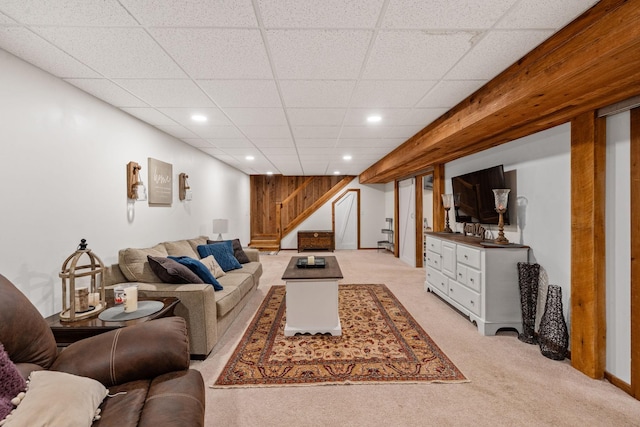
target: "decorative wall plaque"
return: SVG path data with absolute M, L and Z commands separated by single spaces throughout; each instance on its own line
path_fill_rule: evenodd
M 171 206 L 172 202 L 172 193 L 173 187 L 172 176 L 172 164 L 167 163 L 153 158 L 148 158 L 148 189 L 149 195 L 148 199 L 150 205 Z

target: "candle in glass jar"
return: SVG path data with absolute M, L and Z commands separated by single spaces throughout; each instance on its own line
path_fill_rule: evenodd
M 314 265 L 315 263 L 315 257 L 313 256 L 308 256 L 308 260 L 307 261 L 308 265 Z
M 135 312 L 138 308 L 138 291 L 137 286 L 132 286 L 124 289 L 124 312 Z

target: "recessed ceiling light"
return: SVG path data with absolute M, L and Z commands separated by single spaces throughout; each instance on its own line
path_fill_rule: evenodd
M 205 122 L 208 120 L 206 116 L 198 114 L 195 114 L 191 116 L 191 119 L 196 122 Z
M 267 171 L 266 174 L 269 175 L 273 175 L 273 172 L 271 171 Z
M 338 171 L 334 171 L 333 173 L 334 175 L 338 175 L 341 173 Z
M 381 116 L 377 115 L 367 116 L 367 122 L 372 123 L 376 123 L 381 121 Z
M 343 158 L 343 160 L 347 160 L 347 161 L 352 159 L 352 156 L 350 155 L 344 155 Z
M 245 157 L 245 159 L 250 161 L 255 159 L 255 157 L 250 155 L 249 155 Z

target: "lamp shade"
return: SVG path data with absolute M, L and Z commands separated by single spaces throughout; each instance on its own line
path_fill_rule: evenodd
M 452 207 L 454 198 L 453 194 L 442 194 L 442 200 L 443 206 L 446 210 L 447 209 Z
M 228 219 L 214 219 L 213 222 L 212 230 L 214 234 L 218 232 L 218 240 L 222 240 L 222 233 L 227 233 L 228 231 Z

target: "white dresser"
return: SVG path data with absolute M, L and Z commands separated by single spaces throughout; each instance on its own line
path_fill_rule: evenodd
M 522 332 L 521 308 L 518 281 L 517 262 L 528 262 L 528 247 L 513 245 L 497 247 L 481 245 L 479 238 L 447 233 L 426 233 L 426 260 L 425 265 L 426 273 L 425 290 L 433 292 L 461 312 L 477 325 L 478 331 L 484 335 L 494 335 L 500 328 L 515 328 L 518 332 Z

